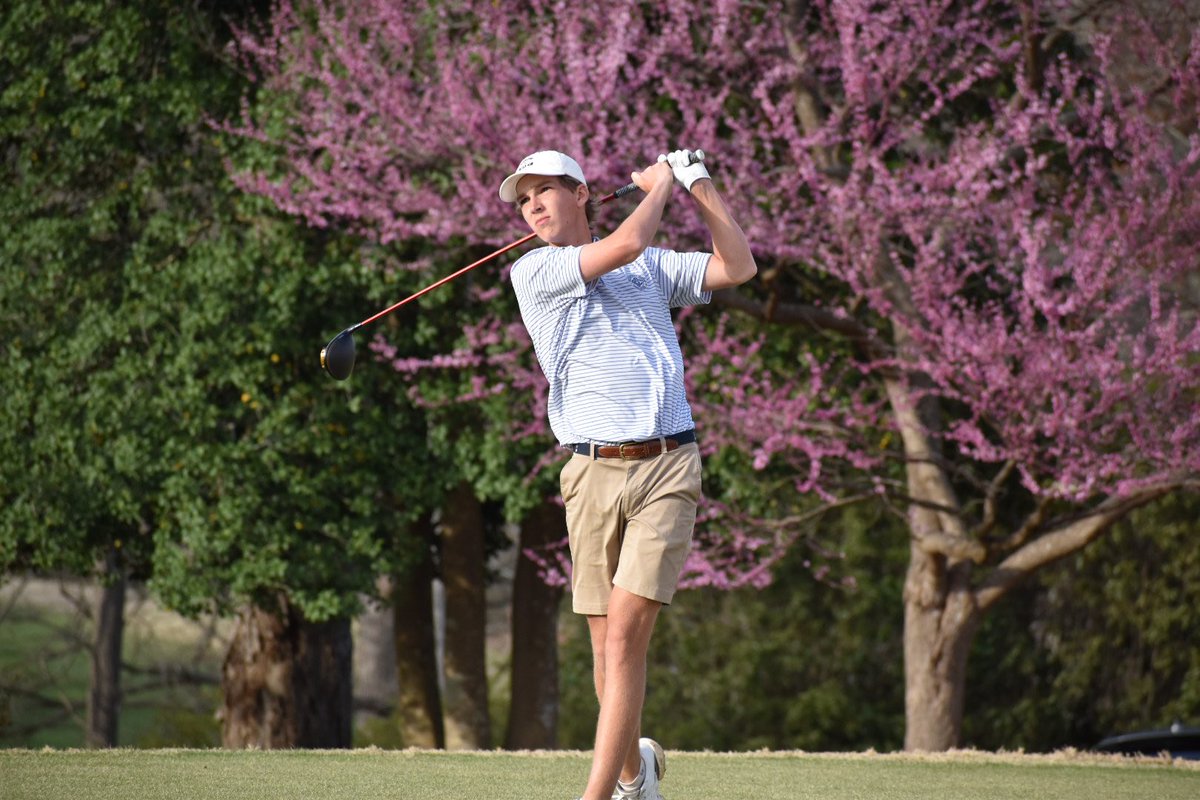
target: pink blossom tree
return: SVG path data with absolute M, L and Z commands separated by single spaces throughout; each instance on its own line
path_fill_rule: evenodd
M 614 187 L 668 146 L 702 146 L 758 256 L 761 279 L 746 290 L 717 297 L 731 317 L 681 316 L 705 448 L 740 448 L 755 469 L 788 472 L 795 497 L 837 504 L 868 496 L 893 504 L 907 519 L 912 554 L 904 591 L 907 749 L 942 750 L 959 744 L 967 655 L 981 619 L 1019 580 L 1091 543 L 1127 512 L 1168 493 L 1196 487 L 1200 461 L 1200 340 L 1193 275 L 1200 256 L 1200 142 L 1194 114 L 1200 87 L 1200 40 L 1193 25 L 1165 24 L 1129 4 L 942 0 L 828 0 L 652 4 L 615 0 L 601 12 L 582 4 L 510 0 L 419 4 L 365 0 L 278 6 L 269 29 L 241 37 L 241 50 L 272 94 L 289 98 L 289 113 L 266 118 L 249 105 L 234 130 L 275 147 L 279 161 L 237 180 L 314 225 L 348 227 L 383 243 L 395 240 L 506 242 L 521 234 L 517 216 L 494 199 L 499 179 L 527 152 L 549 146 L 576 154 L 594 187 Z M 477 370 L 464 396 L 480 400 L 506 393 L 521 436 L 549 443 L 542 420 L 543 389 L 510 301 L 490 295 L 454 355 L 414 361 L 392 342 L 376 346 L 399 370 L 414 375 L 434 366 Z M 801 519 L 753 519 L 731 498 L 715 498 L 704 529 L 689 579 L 719 586 L 766 580 L 770 561 L 795 540 Z M 664 226 L 672 246 L 704 245 L 696 217 L 679 201 Z

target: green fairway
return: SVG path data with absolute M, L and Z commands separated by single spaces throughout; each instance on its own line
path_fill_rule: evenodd
M 588 753 L 450 753 L 419 751 L 326 751 L 112 750 L 108 751 L 0 750 L 0 794 L 7 800 L 86 800 L 90 798 L 173 798 L 238 800 L 313 798 L 340 800 L 455 798 L 570 800 L 580 794 L 590 761 Z M 722 800 L 853 800 L 868 798 L 982 800 L 1053 798 L 1057 800 L 1193 800 L 1200 795 L 1200 764 L 1152 759 L 1133 760 L 1074 755 L 1044 757 L 966 753 L 942 756 L 771 754 L 708 754 L 671 752 L 663 788 L 667 800 L 703 799 Z

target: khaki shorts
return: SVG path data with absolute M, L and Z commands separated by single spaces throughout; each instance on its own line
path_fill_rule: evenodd
M 565 506 L 572 562 L 573 611 L 585 615 L 606 615 L 613 586 L 665 604 L 672 599 L 690 547 L 701 488 L 701 460 L 697 444 L 690 443 L 658 456 L 644 459 L 596 458 L 575 453 L 561 471 L 560 484 Z

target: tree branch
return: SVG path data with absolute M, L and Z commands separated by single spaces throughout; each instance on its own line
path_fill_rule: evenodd
M 1015 460 L 1009 459 L 993 479 L 989 482 L 984 499 L 984 514 L 979 526 L 972 532 L 971 539 L 982 540 L 993 529 L 996 523 L 996 502 L 1003 485 L 1015 468 L 1016 464 Z
M 1026 78 L 1030 86 L 1039 94 L 1043 85 L 1043 75 L 1041 43 L 1036 35 L 1037 29 L 1037 22 L 1034 9 L 1029 2 L 1022 2 L 1019 9 L 1021 18 L 1023 59 Z
M 936 451 L 928 428 L 921 420 L 909 386 L 902 380 L 890 376 L 884 381 L 892 410 L 901 436 L 906 464 L 907 481 L 911 497 L 909 502 L 917 505 L 917 511 L 910 515 L 909 526 L 912 538 L 923 551 L 931 555 L 940 555 L 956 562 L 969 561 L 980 564 L 986 559 L 987 549 L 979 542 L 967 536 L 962 519 L 961 506 L 945 471 L 936 462 Z M 907 333 L 898 325 L 895 334 L 898 346 L 902 347 Z
M 1144 490 L 1127 498 L 1110 498 L 1101 503 L 1087 515 L 1067 523 L 1026 544 L 1003 561 L 988 577 L 976 591 L 976 605 L 982 611 L 994 605 L 1014 587 L 1036 570 L 1078 551 L 1096 539 L 1120 519 L 1132 511 L 1183 487 L 1184 483 L 1174 482 Z
M 220 678 L 216 675 L 210 673 L 192 669 L 183 665 L 165 664 L 149 667 L 142 667 L 123 661 L 121 665 L 122 670 L 132 676 L 152 676 L 160 679 L 157 681 L 143 684 L 143 688 L 160 688 L 183 684 L 213 686 L 220 684 Z
M 813 76 L 809 61 L 808 51 L 793 31 L 802 30 L 801 9 L 794 7 L 791 11 L 791 19 L 784 29 L 788 52 L 797 68 L 797 76 L 793 82 L 792 90 L 795 116 L 805 136 L 813 136 L 820 130 L 824 123 L 819 96 L 819 85 Z M 835 156 L 829 147 L 818 146 L 813 148 L 813 159 L 818 168 L 823 171 L 830 171 L 835 165 Z
M 939 531 L 932 531 L 922 532 L 910 526 L 914 539 L 923 552 L 932 555 L 941 555 L 953 561 L 970 561 L 977 564 L 983 563 L 986 559 L 988 552 L 986 547 L 979 542 L 956 534 L 950 534 Z
M 28 689 L 18 685 L 10 684 L 0 684 L 0 689 L 11 696 L 18 697 L 47 709 L 63 709 L 65 713 L 73 713 L 73 706 L 64 695 L 53 696 L 33 689 Z
M 783 529 L 801 525 L 819 518 L 829 511 L 839 508 L 850 506 L 876 497 L 874 492 L 855 495 L 824 504 L 817 508 L 798 515 L 793 515 L 775 520 L 765 520 L 761 523 L 762 527 L 773 529 Z
M 1044 497 L 1039 500 L 1037 507 L 1026 519 L 1021 528 L 996 544 L 996 549 L 1003 551 L 1013 550 L 1022 546 L 1028 541 L 1032 534 L 1038 530 L 1045 521 L 1046 514 L 1053 501 L 1052 497 Z
M 83 725 L 80 717 L 72 711 L 64 710 L 49 717 L 43 718 L 37 722 L 5 729 L 6 736 L 16 739 L 21 739 L 31 734 L 54 727 L 64 722 L 71 721 Z
M 959 509 L 956 507 L 915 496 L 902 490 L 897 489 L 889 492 L 891 496 L 910 505 L 938 513 L 958 517 L 960 513 Z
M 5 600 L 3 608 L 0 611 L 0 623 L 4 622 L 17 605 L 23 592 L 29 581 L 28 576 L 23 576 L 16 582 L 15 589 L 8 586 L 5 587 Z
M 842 336 L 855 342 L 870 346 L 873 340 L 873 331 L 851 318 L 840 316 L 826 309 L 804 304 L 774 303 L 769 312 L 767 304 L 748 298 L 731 288 L 713 292 L 713 301 L 721 307 L 740 311 L 758 319 L 796 327 L 805 327 Z

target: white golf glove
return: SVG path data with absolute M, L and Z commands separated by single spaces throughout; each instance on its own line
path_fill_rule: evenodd
M 703 162 L 704 156 L 703 151 L 676 150 L 668 155 L 660 155 L 659 161 L 666 160 L 671 167 L 675 178 L 684 188 L 690 192 L 692 186 L 697 180 L 711 178 Z

